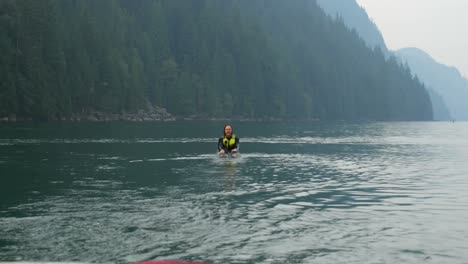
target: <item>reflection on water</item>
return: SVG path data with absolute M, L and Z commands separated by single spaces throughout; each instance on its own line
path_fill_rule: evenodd
M 235 191 L 236 170 L 236 161 L 230 160 L 226 160 L 224 163 L 224 182 L 225 186 L 224 190 L 227 192 L 230 192 Z
M 237 158 L 223 159 L 212 153 L 217 139 L 208 137 L 212 125 L 177 122 L 165 128 L 159 125 L 134 124 L 137 128 L 122 123 L 119 135 L 93 134 L 85 128 L 79 133 L 88 136 L 83 138 L 70 132 L 39 137 L 11 128 L 0 130 L 0 167 L 2 174 L 0 213 L 0 261 L 48 261 L 127 262 L 156 259 L 207 260 L 218 263 L 465 263 L 468 258 L 468 230 L 465 223 L 468 216 L 468 164 L 468 124 L 456 123 L 287 124 L 240 123 L 236 131 L 242 131 L 243 154 Z M 193 129 L 193 138 L 183 134 L 168 135 L 175 127 L 180 131 L 186 125 Z M 45 127 L 37 131 L 50 131 Z

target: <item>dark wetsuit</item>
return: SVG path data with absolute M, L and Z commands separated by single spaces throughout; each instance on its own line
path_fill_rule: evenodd
M 237 137 L 235 137 L 235 143 L 234 145 L 226 146 L 223 143 L 224 138 L 219 138 L 218 143 L 218 152 L 222 150 L 224 150 L 226 154 L 232 152 L 233 149 L 238 149 L 239 145 L 239 138 Z

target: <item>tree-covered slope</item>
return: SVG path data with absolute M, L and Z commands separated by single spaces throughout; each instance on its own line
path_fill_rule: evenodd
M 317 2 L 324 11 L 335 19 L 342 20 L 350 29 L 354 29 L 365 41 L 370 47 L 380 47 L 387 56 L 391 56 L 393 52 L 388 50 L 386 46 L 382 35 L 377 26 L 373 23 L 364 9 L 354 0 L 317 0 Z M 432 75 L 420 74 L 420 67 L 410 62 L 410 67 L 413 73 L 417 73 L 419 79 L 425 84 L 431 99 L 434 115 L 434 119 L 439 120 L 447 120 L 451 119 L 450 111 L 448 110 L 447 103 L 453 103 L 452 101 L 448 102 L 442 94 L 446 95 L 446 92 L 442 92 L 441 89 L 433 89 L 429 86 L 434 82 L 430 81 L 437 75 L 435 71 Z M 399 56 L 398 51 L 395 56 Z
M 453 119 L 449 109 L 447 107 L 444 99 L 440 94 L 429 87 L 427 87 L 427 89 L 431 99 L 433 107 L 433 119 L 439 121 L 444 121 L 451 120 Z
M 151 0 L 132 1 L 128 0 L 2 0 L 0 4 L 0 47 L 3 52 L 1 59 L 0 117 L 10 115 L 40 119 L 66 118 L 74 114 L 101 111 L 111 113 L 131 112 L 153 105 L 164 107 L 174 114 L 184 116 L 270 118 L 362 119 L 389 120 L 432 120 L 432 110 L 429 96 L 421 83 L 393 58 L 387 60 L 379 49 L 369 49 L 363 41 L 340 21 L 335 21 L 324 14 L 314 1 L 302 0 L 289 1 L 275 0 Z
M 429 55 L 420 49 L 414 48 L 406 48 L 396 51 L 396 54 L 406 61 L 417 75 L 430 87 L 444 98 L 451 115 L 454 119 L 461 120 L 468 120 L 468 82 L 460 73 L 457 69 L 437 62 Z
M 350 29 L 355 29 L 358 33 L 366 42 L 370 47 L 380 47 L 382 51 L 387 52 L 387 48 L 383 37 L 380 31 L 375 24 L 372 22 L 367 13 L 355 0 L 317 0 L 317 2 L 322 9 L 328 14 L 334 18 L 341 18 Z

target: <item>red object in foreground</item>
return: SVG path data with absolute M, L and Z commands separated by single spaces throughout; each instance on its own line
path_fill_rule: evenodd
M 196 262 L 190 261 L 183 261 L 167 260 L 164 260 L 160 261 L 148 261 L 138 262 L 134 264 L 209 264 L 205 262 L 200 262 L 194 261 Z

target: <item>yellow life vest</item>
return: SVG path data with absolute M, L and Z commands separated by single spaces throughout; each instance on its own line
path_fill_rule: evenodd
M 224 136 L 223 140 L 222 143 L 223 141 L 223 146 L 229 149 L 233 148 L 234 147 L 236 143 L 236 139 L 234 134 L 233 134 L 230 139 L 229 139 Z

